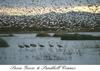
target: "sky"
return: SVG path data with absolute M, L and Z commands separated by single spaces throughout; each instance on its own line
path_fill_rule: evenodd
M 94 4 L 100 5 L 100 0 L 0 0 L 0 6 L 2 7 L 3 6 L 14 7 L 18 6 L 16 7 L 32 7 L 41 6 L 39 7 L 43 6 L 45 7 L 56 6 L 68 6 L 72 5 L 73 6 L 81 5 Z
M 71 11 L 80 11 L 85 12 L 100 13 L 100 0 L 0 0 L 0 11 L 1 15 L 3 13 L 13 15 L 28 15 L 41 14 L 48 13 L 52 11 L 54 12 L 58 12 L 63 13 Z M 97 11 L 95 6 L 90 6 L 92 7 L 88 8 L 88 5 L 96 5 L 98 6 L 98 10 Z M 17 6 L 17 10 L 16 8 Z

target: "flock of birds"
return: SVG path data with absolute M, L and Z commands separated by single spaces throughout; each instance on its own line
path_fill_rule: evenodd
M 38 43 L 38 45 L 36 44 L 32 44 L 28 45 L 24 43 L 23 44 L 23 45 L 18 44 L 18 47 L 21 48 L 26 48 L 35 47 L 39 46 L 40 47 L 45 47 L 45 45 Z M 63 47 L 61 44 L 57 44 L 58 47 L 61 48 Z M 54 45 L 49 43 L 49 47 L 54 47 Z
M 19 48 L 30 48 L 30 47 L 38 47 L 39 46 L 39 47 L 47 47 L 43 44 L 38 43 L 38 44 L 32 43 L 31 44 L 25 44 L 24 42 L 23 44 L 18 44 L 18 46 Z M 9 20 L 11 21 L 12 24 L 14 25 L 15 24 L 15 21 L 13 21 L 13 19 L 10 18 L 8 17 L 7 18 L 3 18 L 4 19 L 4 21 L 2 20 L 2 18 L 0 18 L 0 20 L 1 22 L 0 23 L 7 23 L 8 24 L 8 21 L 6 22 L 6 20 L 8 20 L 8 18 L 9 18 Z M 64 46 L 62 44 L 56 44 L 57 47 L 59 48 L 64 48 Z M 52 48 L 56 46 L 50 43 L 48 43 L 48 46 Z M 81 56 L 81 53 L 79 49 L 76 49 L 76 53 L 79 54 Z M 91 7 L 92 7 L 92 5 L 88 5 L 88 8 L 92 10 Z M 71 55 L 72 53 L 71 50 L 68 51 L 68 54 Z M 33 8 L 32 10 L 29 11 L 29 13 L 33 12 L 33 9 L 35 11 L 35 8 Z M 52 6 L 53 7 L 53 10 L 58 10 L 54 6 Z M 14 20 L 16 20 L 17 22 L 19 21 L 17 21 L 17 17 L 14 17 L 15 19 Z M 63 11 L 61 8 L 59 8 L 59 11 L 61 11 L 61 10 Z M 38 11 L 41 12 L 41 9 L 39 9 Z M 98 6 L 94 6 L 97 7 L 96 9 L 98 9 Z M 45 9 L 45 7 L 42 7 L 43 9 Z M 66 6 L 65 9 L 68 9 Z M 75 1 L 78 1 L 78 0 L 75 0 Z M 89 1 L 89 0 L 86 0 Z M 80 3 L 81 3 L 81 0 Z M 27 9 L 27 6 L 26 9 Z M 54 1 L 54 0 L 53 0 Z M 67 3 L 66 3 L 67 4 Z M 51 4 L 52 5 L 52 4 Z M 71 5 L 71 4 L 70 4 Z M 95 12 L 95 11 L 94 11 Z M 13 18 L 13 17 L 12 17 Z M 23 19 L 23 18 L 22 18 Z M 12 20 L 12 21 L 11 20 Z M 25 23 L 24 23 L 25 24 Z M 1 24 L 2 25 L 2 24 Z M 23 26 L 23 25 L 22 25 Z
M 60 52 L 63 52 L 64 54 L 71 55 L 74 53 L 74 54 L 78 54 L 80 57 L 82 55 L 80 49 L 73 49 L 67 48 L 67 51 L 66 48 L 60 43 L 59 45 L 58 43 L 55 45 L 49 43 L 48 45 L 50 48 L 54 48 L 55 51 L 55 46 L 57 46 L 57 50 Z M 32 43 L 28 45 L 28 44 L 23 43 L 23 45 L 20 45 L 19 43 L 18 47 L 22 49 L 23 48 L 38 47 L 38 45 L 41 49 L 43 47 L 47 47 L 44 45 L 39 43 L 35 44 L 32 44 Z M 46 48 L 44 48 L 44 49 L 45 49 Z
M 42 55 L 41 53 L 40 55 L 39 57 L 41 61 L 42 58 L 40 57 L 41 55 L 43 58 L 43 59 L 50 60 L 48 59 L 53 60 L 63 60 L 64 59 L 61 55 L 55 56 L 59 53 L 55 52 L 57 53 L 54 53 L 54 55 L 49 55 L 48 52 L 44 52 L 46 53 Z M 44 45 L 39 43 L 37 44 L 32 44 L 28 45 L 24 43 L 23 44 L 23 45 L 18 44 L 18 46 L 20 49 L 25 48 L 36 47 L 40 46 L 38 47 L 47 47 Z M 63 48 L 64 52 L 63 50 L 64 54 L 63 52 L 64 55 L 68 55 L 72 57 L 71 55 L 73 54 L 73 50 L 71 50 L 69 49 L 68 51 L 64 50 L 64 46 L 61 44 L 57 44 L 57 47 L 62 48 Z M 75 53 L 80 56 L 82 55 L 80 50 L 78 49 L 74 50 L 77 51 Z M 6 56 L 8 55 L 5 55 L 5 57 L 0 57 L 0 60 L 4 59 L 8 59 Z M 55 47 L 55 45 L 49 43 L 49 45 L 48 43 L 49 47 Z M 29 55 L 25 55 L 25 58 L 29 58 Z M 5 53 L 6 52 L 2 52 L 3 56 Z M 34 55 L 32 55 L 32 58 L 34 58 Z M 37 57 L 38 59 L 38 54 L 35 58 Z M 16 58 L 15 55 L 14 58 Z M 67 58 L 68 57 L 64 58 L 67 59 Z M 22 60 L 21 58 L 20 61 Z M 63 51 L 59 51 L 61 52 Z M 52 51 L 51 53 L 53 53 Z M 62 54 L 63 53 L 61 53 L 61 54 Z M 61 59 L 61 57 L 62 57 L 62 58 Z
M 58 28 L 59 27 L 59 24 L 57 26 L 56 23 L 58 23 L 62 21 L 62 22 L 68 22 L 69 23 L 70 27 L 72 26 L 75 25 L 75 23 L 74 23 L 71 21 L 72 19 L 76 19 L 77 23 L 76 24 L 78 23 L 78 24 L 82 22 L 86 22 L 86 24 L 84 24 L 88 26 L 88 23 L 90 24 L 93 25 L 93 28 L 95 28 L 96 25 L 95 25 L 95 16 L 94 15 L 92 17 L 90 16 L 90 17 L 88 17 L 86 16 L 86 17 L 82 16 L 82 18 L 80 18 L 80 15 L 76 15 L 75 18 L 73 18 L 74 17 L 74 15 L 73 16 L 68 16 L 68 19 L 67 18 L 65 19 L 65 17 L 62 16 L 60 20 L 56 18 L 59 18 L 59 17 L 54 17 L 53 20 L 55 19 L 57 20 L 57 22 L 54 21 L 54 22 L 51 21 L 52 20 L 52 17 L 51 16 L 57 16 L 55 14 L 50 15 L 50 17 L 47 18 L 51 19 L 51 20 L 47 20 L 47 19 L 45 19 L 45 15 L 44 16 L 42 16 L 42 18 L 40 19 L 40 22 L 38 20 L 31 20 L 35 18 L 32 18 L 31 17 L 29 18 L 29 17 L 25 17 L 24 18 L 22 17 L 21 19 L 20 17 L 16 17 L 16 16 L 14 16 L 12 17 L 12 16 L 4 16 L 4 14 L 5 12 L 7 13 L 9 9 L 7 9 L 7 12 L 2 10 L 5 10 L 5 8 L 4 9 L 0 10 L 1 11 L 0 14 L 2 14 L 1 12 L 3 11 L 3 16 L 0 16 L 0 28 L 4 27 L 4 28 L 7 27 L 8 28 L 8 27 L 12 27 L 13 25 L 14 27 L 19 27 L 20 26 L 22 29 L 28 26 L 28 27 L 34 27 L 34 25 L 37 25 L 38 24 L 38 27 L 40 26 L 41 27 L 41 24 L 43 27 L 47 26 L 46 27 L 49 27 L 52 28 L 52 26 L 49 26 L 50 23 L 51 25 L 56 25 L 56 26 L 54 27 L 55 28 L 55 27 Z M 43 12 L 44 13 L 45 11 L 47 11 L 46 7 L 42 6 L 40 8 L 32 8 L 32 9 L 28 9 L 29 7 L 25 7 L 25 8 L 16 8 L 16 9 L 14 9 L 14 12 L 18 13 L 19 12 L 21 11 L 21 14 L 22 12 L 25 12 L 25 15 L 27 15 L 27 14 L 31 14 L 31 13 L 36 12 L 36 13 L 40 13 Z M 65 12 L 62 7 L 58 7 L 56 8 L 56 4 L 53 6 L 54 3 L 56 1 L 52 0 L 52 2 L 51 2 L 51 7 L 52 7 L 52 9 L 51 8 L 49 12 L 53 12 L 54 11 L 54 12 L 57 12 L 59 10 L 59 11 L 62 11 L 63 14 Z M 66 4 L 64 8 L 67 10 L 68 10 L 67 3 L 62 4 L 63 5 Z M 92 6 L 93 6 L 92 4 L 88 5 L 88 8 L 92 10 Z M 79 4 L 81 4 L 82 0 L 75 0 L 75 1 L 79 1 Z M 99 9 L 98 5 L 95 5 L 96 8 L 96 10 Z M 9 12 L 11 14 L 13 13 L 13 8 L 11 8 L 11 10 L 10 10 L 12 13 Z M 69 7 L 71 7 L 73 4 L 70 4 L 70 6 Z M 40 14 L 37 14 L 38 16 L 40 16 Z M 62 27 L 60 28 L 64 28 L 65 26 Z M 89 2 L 89 0 L 86 1 Z M 49 23 L 47 22 L 50 21 Z M 41 11 L 43 9 L 43 11 Z M 58 30 L 60 30 L 59 28 Z M 46 23 L 46 24 L 43 24 Z M 71 30 L 70 28 L 69 29 Z M 32 14 L 32 15 L 34 15 Z M 88 20 L 88 19 L 90 19 Z M 84 20 L 82 21 L 82 20 Z M 37 21 L 35 22 L 35 21 Z M 60 24 L 62 24 L 60 23 Z M 94 11 L 94 10 L 93 10 Z M 87 15 L 87 14 L 86 15 Z M 79 19 L 78 19 L 79 18 Z M 87 19 L 87 20 L 86 19 Z M 87 22 L 88 21 L 88 22 Z M 38 23 L 39 23 L 39 24 Z M 52 24 L 53 23 L 53 24 Z M 81 24 L 80 24 L 81 25 Z M 44 26 L 43 26 L 44 25 Z M 37 27 L 37 26 L 36 27 Z

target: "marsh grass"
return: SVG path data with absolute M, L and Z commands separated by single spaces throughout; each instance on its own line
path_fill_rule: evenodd
M 5 47 L 9 47 L 8 43 L 4 40 L 5 39 L 0 38 L 0 48 Z
M 52 36 L 55 37 L 61 37 L 65 35 L 66 34 L 56 33 Z
M 42 32 L 41 33 L 37 33 L 36 37 L 51 37 L 50 34 Z
M 100 36 L 96 36 L 88 35 L 80 34 L 74 33 L 76 34 L 54 34 L 53 37 L 61 37 L 61 40 L 100 40 Z
M 89 35 L 77 34 L 66 34 L 62 36 L 61 35 L 61 40 L 100 40 L 100 36 L 95 36 Z
M 0 35 L 0 37 L 14 37 L 14 35 L 12 34 L 2 34 L 4 35 Z

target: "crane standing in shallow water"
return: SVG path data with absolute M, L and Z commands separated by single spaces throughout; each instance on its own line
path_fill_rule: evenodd
M 18 45 L 19 48 L 24 48 L 24 46 L 22 45 Z
M 40 47 L 44 47 L 44 45 L 38 43 L 38 44 Z
M 30 44 L 31 47 L 37 47 L 37 45 L 35 44 Z
M 55 47 L 51 44 L 49 44 L 50 47 Z
M 26 48 L 29 48 L 30 46 L 24 43 L 23 43 Z
M 49 47 L 54 47 L 54 45 L 52 45 L 49 41 Z
M 64 47 L 62 45 L 57 43 L 57 46 L 60 48 Z

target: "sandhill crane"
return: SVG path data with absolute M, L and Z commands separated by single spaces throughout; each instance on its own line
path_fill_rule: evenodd
M 64 47 L 61 45 L 56 45 L 59 47 Z
M 29 48 L 30 46 L 24 43 L 23 43 L 26 48 Z
M 49 44 L 50 47 L 55 47 L 51 44 Z
M 38 43 L 40 47 L 44 47 L 44 45 Z
M 22 45 L 18 45 L 19 48 L 24 48 L 24 46 Z
M 38 46 L 35 44 L 30 44 L 30 46 L 34 47 Z
M 67 53 L 68 55 L 72 55 L 72 51 L 70 50 L 68 50 Z
M 64 47 L 62 45 L 58 44 L 57 45 L 59 48 Z
M 52 45 L 49 41 L 49 46 L 52 47 L 54 47 L 54 45 Z
M 29 48 L 29 45 L 25 45 L 27 44 L 23 45 L 27 48 Z
M 81 53 L 79 49 L 74 50 L 77 52 L 75 53 L 81 56 Z

